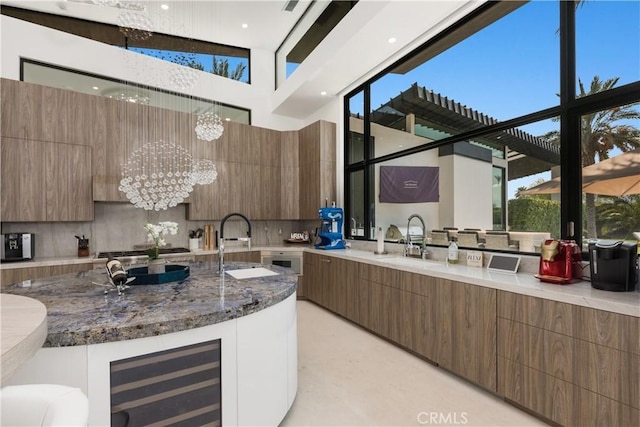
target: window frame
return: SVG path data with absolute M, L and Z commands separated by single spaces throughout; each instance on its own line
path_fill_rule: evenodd
M 576 99 L 576 48 L 575 3 L 570 1 L 558 1 L 560 26 L 559 30 L 560 46 L 560 101 L 559 105 L 427 143 L 422 145 L 372 159 L 365 147 L 365 160 L 354 164 L 345 163 L 344 170 L 345 178 L 353 172 L 363 169 L 365 188 L 371 188 L 370 166 L 397 158 L 471 139 L 483 135 L 553 118 L 559 118 L 560 134 L 560 168 L 562 172 L 560 204 L 561 214 L 561 238 L 582 241 L 582 204 L 580 120 L 582 115 L 600 110 L 640 101 L 640 80 L 607 91 Z M 415 50 L 384 69 L 345 95 L 343 104 L 344 154 L 346 160 L 349 151 L 348 143 L 350 107 L 349 100 L 360 92 L 364 92 L 364 139 L 369 140 L 371 131 L 370 112 L 370 86 L 391 71 L 426 54 L 432 57 L 470 35 L 468 25 L 478 30 L 478 22 L 490 25 L 505 14 L 496 13 L 504 2 L 489 2 L 435 36 Z M 351 218 L 349 180 L 344 179 L 346 217 Z M 372 202 L 369 191 L 364 191 L 364 204 L 369 207 Z M 365 209 L 365 224 L 371 224 L 375 218 L 370 218 L 369 210 Z M 371 236 L 350 236 L 355 239 L 372 240 Z

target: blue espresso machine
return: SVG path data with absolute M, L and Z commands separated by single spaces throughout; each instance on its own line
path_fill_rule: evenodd
M 345 249 L 345 242 L 343 238 L 342 230 L 344 214 L 342 208 L 331 207 L 319 208 L 318 214 L 322 220 L 320 231 L 317 236 L 321 240 L 314 245 L 316 249 Z

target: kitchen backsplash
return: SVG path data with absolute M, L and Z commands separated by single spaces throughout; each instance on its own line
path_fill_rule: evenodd
M 163 221 L 173 221 L 178 223 L 179 232 L 176 236 L 169 235 L 164 239 L 173 247 L 189 247 L 188 231 L 203 228 L 205 224 L 213 224 L 216 231 L 219 231 L 220 221 L 189 221 L 185 219 L 186 215 L 184 204 L 160 212 L 143 210 L 126 203 L 111 203 L 97 202 L 94 206 L 94 222 L 10 223 L 2 223 L 2 233 L 23 232 L 35 233 L 36 247 L 35 251 L 36 259 L 55 257 L 77 257 L 77 240 L 75 236 L 84 236 L 89 239 L 89 246 L 91 257 L 98 252 L 132 250 L 134 246 L 148 244 L 146 231 L 144 227 L 145 222 L 156 223 Z M 281 245 L 285 239 L 289 238 L 291 233 L 306 230 L 311 232 L 320 226 L 320 219 L 316 221 L 252 221 L 252 246 L 268 246 Z M 245 222 L 231 219 L 225 225 L 225 237 L 244 237 L 246 232 Z M 245 245 L 245 243 L 226 242 L 227 247 Z

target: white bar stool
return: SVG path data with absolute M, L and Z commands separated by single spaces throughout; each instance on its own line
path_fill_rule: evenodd
M 40 426 L 87 426 L 89 410 L 88 398 L 80 389 L 61 385 L 49 384 L 29 384 L 25 385 L 4 386 L 0 391 L 0 406 L 1 410 L 0 425 L 5 426 L 27 426 L 31 427 Z

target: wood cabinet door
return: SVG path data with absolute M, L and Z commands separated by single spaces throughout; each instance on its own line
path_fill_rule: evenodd
M 1 190 L 2 194 L 1 201 L 1 221 L 6 222 L 21 222 L 46 221 L 46 181 L 45 160 L 46 152 L 42 149 L 43 145 L 37 141 L 23 140 L 3 137 L 0 141 L 1 161 Z
M 335 200 L 336 196 L 335 188 L 336 162 L 335 154 L 336 136 L 336 124 L 324 121 L 319 121 L 299 130 L 300 203 L 299 210 L 300 219 L 317 219 L 317 210 L 324 205 L 326 199 L 330 202 Z
M 438 307 L 437 312 L 437 363 L 457 374 L 491 391 L 496 391 L 497 387 L 496 346 L 496 290 L 442 279 L 438 279 L 437 292 Z
M 91 173 L 91 147 L 78 145 L 51 143 L 43 143 L 43 148 L 45 152 L 46 194 L 46 215 L 47 221 L 93 221 L 93 205 Z
M 319 304 L 322 298 L 322 292 L 319 267 L 319 260 L 320 256 L 312 253 L 305 252 L 303 255 L 303 265 L 305 289 L 305 294 L 308 299 Z

